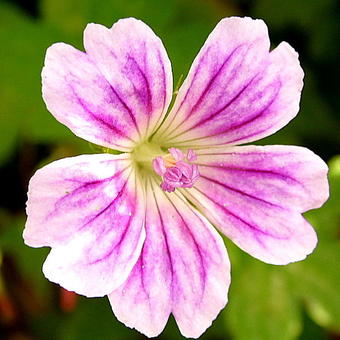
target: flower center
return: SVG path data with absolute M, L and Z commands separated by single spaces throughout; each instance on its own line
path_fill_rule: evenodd
M 180 187 L 187 188 L 191 188 L 199 177 L 198 165 L 192 163 L 197 157 L 193 150 L 189 149 L 186 156 L 179 149 L 175 148 L 168 148 L 169 153 L 163 156 L 159 156 L 153 159 L 152 163 L 154 171 L 160 176 L 161 176 L 163 180 L 160 185 L 163 190 L 169 192 L 173 192 L 176 188 Z

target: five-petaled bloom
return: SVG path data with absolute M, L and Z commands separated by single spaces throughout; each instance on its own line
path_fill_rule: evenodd
M 28 219 L 24 233 L 25 242 L 32 247 L 48 246 L 52 248 L 43 266 L 44 276 L 67 289 L 89 297 L 108 296 L 114 313 L 119 320 L 149 336 L 157 336 L 163 329 L 172 312 L 182 334 L 188 337 L 199 337 L 227 303 L 227 293 L 230 281 L 230 265 L 223 241 L 213 225 L 242 249 L 260 260 L 273 264 L 283 264 L 304 259 L 314 248 L 317 242 L 316 234 L 300 213 L 319 207 L 328 198 L 327 166 L 319 157 L 305 148 L 293 146 L 235 146 L 257 140 L 272 134 L 287 124 L 298 113 L 303 74 L 295 50 L 284 42 L 271 51 L 267 28 L 262 20 L 232 17 L 222 20 L 211 33 L 194 61 L 170 111 L 166 116 L 172 96 L 172 74 L 170 62 L 161 41 L 146 24 L 133 18 L 120 20 L 109 29 L 98 24 L 89 24 L 84 31 L 85 53 L 63 43 L 54 44 L 48 49 L 42 74 L 43 97 L 50 112 L 78 136 L 109 149 L 120 150 L 120 154 L 107 153 L 74 157 L 56 161 L 37 171 L 30 181 L 27 208 Z

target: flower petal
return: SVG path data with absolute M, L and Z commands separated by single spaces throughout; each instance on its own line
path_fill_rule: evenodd
M 37 171 L 30 181 L 27 206 L 27 213 L 28 217 L 24 233 L 25 243 L 33 247 L 50 246 L 52 249 L 43 267 L 44 274 L 50 280 L 59 284 L 69 290 L 88 296 L 101 296 L 106 295 L 123 283 L 138 259 L 145 237 L 144 225 L 145 207 L 142 189 L 138 179 L 133 170 L 129 156 L 123 155 L 97 154 L 99 155 L 86 155 L 63 159 L 52 163 Z
M 266 24 L 261 20 L 253 20 L 249 18 L 234 18 L 222 19 L 210 35 L 195 60 L 190 70 L 187 78 L 180 89 L 172 111 L 157 135 L 163 145 L 193 147 L 201 146 L 232 145 L 258 140 L 275 132 L 284 126 L 297 114 L 299 107 L 300 94 L 303 84 L 303 72 L 300 66 L 297 53 L 286 43 L 282 43 L 269 54 L 269 40 Z
M 43 97 L 48 109 L 58 121 L 62 123 L 72 130 L 76 135 L 93 143 L 110 148 L 125 151 L 130 150 L 136 143 L 138 139 L 138 135 L 133 124 L 125 115 L 124 108 L 115 95 L 110 85 L 105 78 L 101 75 L 93 61 L 84 53 L 68 45 L 61 43 L 57 43 L 48 48 L 45 60 L 45 65 L 42 72 L 42 85 Z
M 84 43 L 88 54 L 62 43 L 54 44 L 47 50 L 44 69 L 42 73 L 43 95 L 47 107 L 57 120 L 69 127 L 76 135 L 89 141 L 103 146 L 124 151 L 130 150 L 141 139 L 146 139 L 151 132 L 160 124 L 171 99 L 172 85 L 172 76 L 171 65 L 161 41 L 146 24 L 134 19 L 121 20 L 110 29 L 94 24 L 89 24 L 84 33 Z
M 157 336 L 164 327 L 171 311 L 173 313 L 182 334 L 187 337 L 198 337 L 204 332 L 227 302 L 227 293 L 230 281 L 229 264 L 227 253 L 221 238 L 207 220 L 188 204 L 180 193 L 167 194 L 159 188 L 159 184 L 147 185 L 147 198 L 148 206 L 146 218 L 146 239 L 141 256 L 127 281 L 109 296 L 113 310 L 118 319 L 128 326 L 133 327 L 148 336 Z
M 126 116 L 125 120 L 131 120 L 140 134 L 140 138 L 146 139 L 161 122 L 170 102 L 172 95 L 172 74 L 171 65 L 164 47 L 161 41 L 149 27 L 141 21 L 133 18 L 119 20 L 109 29 L 101 25 L 95 24 L 89 24 L 84 32 L 84 43 L 86 51 L 96 64 L 111 86 L 112 90 L 124 106 L 121 115 Z
M 246 252 L 259 259 L 272 264 L 283 264 L 304 259 L 315 247 L 317 240 L 314 230 L 300 214 L 306 210 L 319 207 L 324 203 L 328 196 L 327 166 L 320 158 L 307 149 L 293 146 L 244 146 L 231 148 L 225 151 L 217 148 L 197 151 L 200 176 L 194 188 L 185 191 L 185 195 L 225 234 Z

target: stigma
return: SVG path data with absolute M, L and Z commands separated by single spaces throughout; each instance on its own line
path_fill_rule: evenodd
M 182 151 L 176 148 L 168 148 L 169 154 L 163 156 L 159 156 L 153 159 L 152 165 L 155 172 L 160 176 L 161 176 L 163 181 L 161 182 L 160 186 L 164 191 L 169 192 L 173 192 L 177 188 L 191 188 L 199 177 L 198 165 L 192 163 L 198 158 L 192 149 L 188 149 L 186 156 L 182 153 Z

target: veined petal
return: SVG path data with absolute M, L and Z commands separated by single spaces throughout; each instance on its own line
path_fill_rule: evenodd
M 187 78 L 180 89 L 175 104 L 169 116 L 157 135 L 164 146 L 187 147 L 230 145 L 240 144 L 260 139 L 275 132 L 284 126 L 297 114 L 299 107 L 300 94 L 303 84 L 303 72 L 300 66 L 297 53 L 285 42 L 269 53 L 269 39 L 266 24 L 261 20 L 253 20 L 249 18 L 228 18 L 222 20 L 210 35 L 195 60 L 190 70 Z
M 94 24 L 89 24 L 84 33 L 84 44 L 88 53 L 82 52 L 68 45 L 61 43 L 54 44 L 47 51 L 42 75 L 43 91 L 43 97 L 48 109 L 55 117 L 59 121 L 68 127 L 78 136 L 96 144 L 123 151 L 131 150 L 142 139 L 146 139 L 151 132 L 160 124 L 170 102 L 172 93 L 172 74 L 170 61 L 160 39 L 153 32 L 149 27 L 140 21 L 131 18 L 121 20 L 110 29 Z
M 226 235 L 242 249 L 260 260 L 274 264 L 284 264 L 304 259 L 315 247 L 317 240 L 314 230 L 300 214 L 309 209 L 320 207 L 328 197 L 327 166 L 317 155 L 305 148 L 290 146 L 243 146 L 241 147 L 232 147 L 227 150 L 221 148 L 202 150 L 197 151 L 200 176 L 193 189 L 185 190 L 185 195 L 196 204 L 203 213 Z
M 172 309 L 172 291 L 171 293 L 172 281 L 171 260 L 169 253 L 167 235 L 167 226 L 163 225 L 157 205 L 149 184 L 147 190 L 146 198 L 148 205 L 145 224 L 146 234 L 146 239 L 139 259 L 127 280 L 121 287 L 109 295 L 110 302 L 113 310 L 117 318 L 128 326 L 136 329 L 150 337 L 155 336 L 161 333 L 165 326 Z
M 138 259 L 145 237 L 144 225 L 145 209 L 145 202 L 141 186 L 132 166 L 129 156 L 123 155 L 97 154 L 99 155 L 85 155 L 56 161 L 37 171 L 30 181 L 27 206 L 27 213 L 28 217 L 24 232 L 25 243 L 33 247 L 50 246 L 52 249 L 44 264 L 43 270 L 46 277 L 67 289 L 88 296 L 105 296 L 123 283 Z
M 101 72 L 109 83 L 115 96 L 120 102 L 122 107 L 120 116 L 134 125 L 141 138 L 146 139 L 161 122 L 170 102 L 172 94 L 172 74 L 171 65 L 164 47 L 161 41 L 149 27 L 141 21 L 133 18 L 119 20 L 109 29 L 101 25 L 95 24 L 89 24 L 84 32 L 84 43 L 87 53 L 94 61 Z
M 84 53 L 67 44 L 57 43 L 48 48 L 42 73 L 42 87 L 43 97 L 47 107 L 57 120 L 67 126 L 74 134 L 91 142 L 106 147 L 123 151 L 130 150 L 136 143 L 139 137 L 132 122 L 127 117 L 123 118 L 124 114 L 124 108 L 114 93 L 109 83 L 99 71 L 91 59 Z
M 230 281 L 229 264 L 227 253 L 221 238 L 215 230 L 204 217 L 191 207 L 181 194 L 177 192 L 169 194 L 161 190 L 158 183 L 147 186 L 147 198 L 148 206 L 146 218 L 146 240 L 139 260 L 126 282 L 109 296 L 113 310 L 118 319 L 130 327 L 135 328 L 148 336 L 157 336 L 163 329 L 170 313 L 173 313 L 182 334 L 187 337 L 197 338 L 207 329 L 227 302 L 227 293 Z

